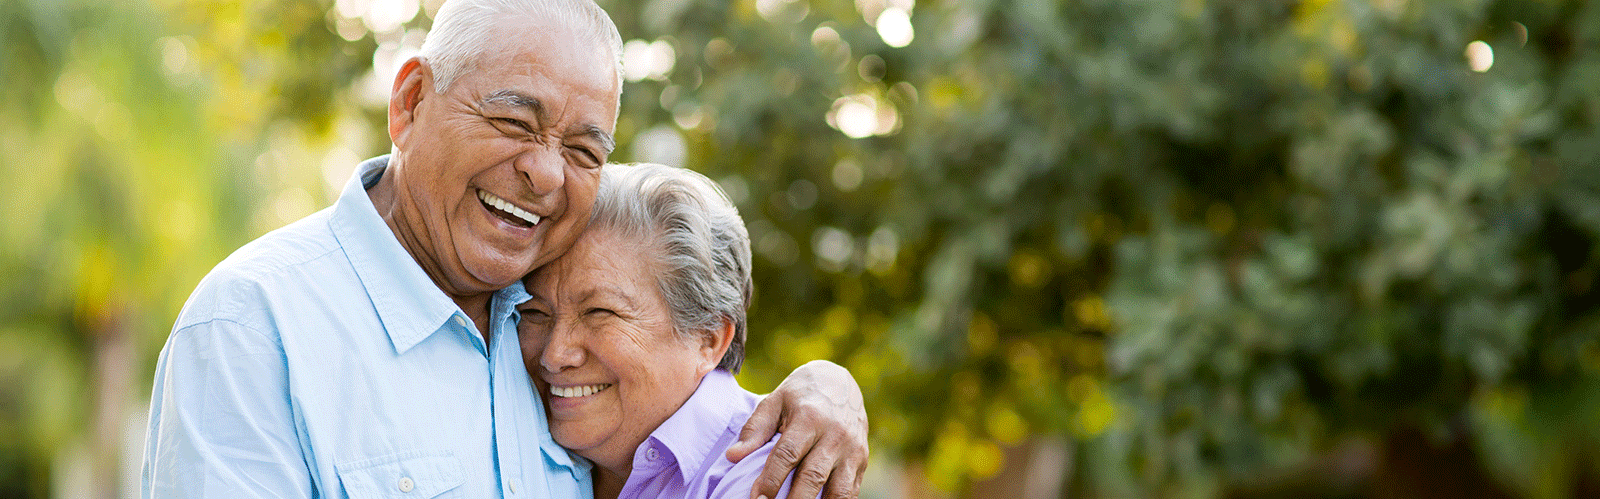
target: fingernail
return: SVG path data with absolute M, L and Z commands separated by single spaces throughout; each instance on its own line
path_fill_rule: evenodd
M 763 495 L 759 495 L 758 494 L 757 499 L 769 499 L 767 496 Z

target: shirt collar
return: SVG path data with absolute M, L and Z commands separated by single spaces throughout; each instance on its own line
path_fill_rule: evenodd
M 373 205 L 367 191 L 385 172 L 389 157 L 385 155 L 366 160 L 358 166 L 337 200 L 329 224 L 361 282 L 398 354 L 402 354 L 438 330 L 454 316 L 467 317 L 451 299 L 443 293 L 403 247 Z
M 713 450 L 723 438 L 734 418 L 740 414 L 742 409 L 748 410 L 749 404 L 734 403 L 743 391 L 732 374 L 724 370 L 716 369 L 704 377 L 695 392 L 675 413 L 653 431 L 642 448 L 649 446 L 652 441 L 660 444 L 677 463 L 678 470 L 686 484 L 692 473 L 697 473 L 704 467 L 706 459 L 712 457 Z M 641 462 L 636 455 L 635 463 Z
M 491 317 L 506 317 L 519 318 L 520 314 L 516 311 L 517 306 L 531 299 L 531 295 L 526 290 L 522 283 L 519 281 L 496 292 L 491 301 Z M 511 330 L 514 335 L 517 331 Z

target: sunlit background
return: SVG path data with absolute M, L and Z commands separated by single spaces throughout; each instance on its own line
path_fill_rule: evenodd
M 623 33 L 626 81 L 615 159 L 684 165 L 716 178 L 741 207 L 753 239 L 758 286 L 744 386 L 767 391 L 797 364 L 823 357 L 850 368 L 867 396 L 874 456 L 863 498 L 1031 498 L 1600 497 L 1600 162 L 1600 2 L 1547 0 L 922 0 L 601 0 Z M 182 303 L 204 272 L 244 242 L 328 205 L 359 160 L 388 151 L 383 112 L 396 64 L 419 49 L 438 0 L 7 0 L 0 9 L 0 291 L 0 497 L 125 497 L 134 489 L 154 360 Z

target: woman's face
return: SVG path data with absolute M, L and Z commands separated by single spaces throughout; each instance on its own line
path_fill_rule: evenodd
M 715 368 L 726 346 L 711 340 L 681 341 L 674 332 L 669 309 L 655 282 L 659 273 L 650 254 L 654 249 L 608 230 L 590 230 L 561 257 L 537 270 L 524 281 L 532 298 L 523 305 L 519 333 L 527 368 L 547 404 L 550 428 L 557 442 L 602 466 L 628 472 L 634 450 L 693 394 L 701 378 Z

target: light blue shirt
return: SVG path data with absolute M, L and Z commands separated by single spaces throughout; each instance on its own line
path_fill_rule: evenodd
M 201 282 L 180 314 L 157 363 L 142 474 L 141 497 L 321 497 L 591 498 L 589 463 L 573 459 L 549 434 L 543 407 L 529 381 L 516 336 L 516 305 L 528 298 L 520 282 L 496 293 L 491 302 L 491 341 L 487 345 L 466 314 L 428 278 L 379 216 L 365 191 L 385 172 L 387 156 L 361 163 L 335 205 L 252 241 L 218 264 Z

